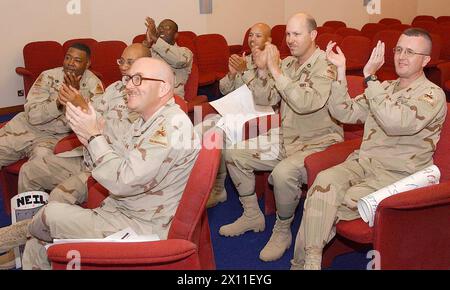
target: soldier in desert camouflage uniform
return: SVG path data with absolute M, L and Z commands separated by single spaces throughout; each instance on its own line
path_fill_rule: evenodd
M 73 130 L 88 149 L 95 165 L 92 174 L 99 183 L 109 190 L 110 194 L 104 201 L 100 207 L 92 210 L 82 208 L 78 206 L 55 202 L 49 202 L 34 218 L 29 229 L 34 238 L 26 242 L 23 260 L 23 269 L 49 269 L 50 267 L 42 241 L 50 242 L 55 238 L 102 238 L 125 228 L 130 227 L 139 234 L 156 234 L 162 239 L 166 239 L 173 218 L 182 194 L 199 151 L 199 138 L 194 132 L 188 117 L 173 101 L 174 76 L 170 67 L 162 61 L 151 58 L 141 58 L 134 63 L 130 70 L 127 82 L 128 108 L 132 111 L 139 113 L 139 118 L 130 129 L 130 133 L 121 142 L 109 144 L 99 128 L 93 107 L 90 105 L 89 112 L 85 113 L 69 104 L 66 113 Z M 189 144 L 178 145 L 181 135 Z
M 356 151 L 343 163 L 319 173 L 308 194 L 305 204 L 302 222 L 296 240 L 292 269 L 321 269 L 322 249 L 335 236 L 335 224 L 341 220 L 353 220 L 360 217 L 357 208 L 357 202 L 361 198 L 433 164 L 432 157 L 439 139 L 447 108 L 444 91 L 426 78 L 422 68 L 429 63 L 432 43 L 430 36 L 426 31 L 419 29 L 409 29 L 402 34 L 394 50 L 396 71 L 399 77 L 397 80 L 380 83 L 374 75 L 384 63 L 384 44 L 379 42 L 365 68 L 364 73 L 368 87 L 363 95 L 351 99 L 347 91 L 345 56 L 339 48 L 336 54 L 332 50 L 336 43 L 329 43 L 327 50 L 328 59 L 338 67 L 338 80 L 333 83 L 329 105 L 330 113 L 342 123 L 365 123 L 363 142 L 360 149 Z
M 261 56 L 264 61 L 250 82 L 255 98 L 260 96 L 270 101 L 281 101 L 280 115 L 282 119 L 280 128 L 269 131 L 267 135 L 246 141 L 245 146 L 246 150 L 227 150 L 226 155 L 226 164 L 231 177 L 239 193 L 244 212 L 242 216 L 233 223 L 220 227 L 220 234 L 226 236 L 236 236 L 250 230 L 257 232 L 265 229 L 265 219 L 258 205 L 255 189 L 255 171 L 273 170 L 270 179 L 274 186 L 277 211 L 277 218 L 271 238 L 259 255 L 263 261 L 278 260 L 291 245 L 292 235 L 290 227 L 300 197 L 301 185 L 306 182 L 306 172 L 304 166 L 304 158 L 313 153 L 324 150 L 329 146 L 343 140 L 343 130 L 329 115 L 327 105 L 332 82 L 336 77 L 335 67 L 326 60 L 325 53 L 315 46 L 315 38 L 317 34 L 315 21 L 311 16 L 301 13 L 294 16 L 287 22 L 286 39 L 292 55 L 280 63 L 278 49 L 273 45 L 267 44 Z
M 25 112 L 18 114 L 0 130 L 0 166 L 6 166 L 20 159 L 28 157 L 29 161 L 22 166 L 21 171 L 32 163 L 43 164 L 43 158 L 53 155 L 53 151 L 57 142 L 68 134 L 71 130 L 64 115 L 64 103 L 72 99 L 60 99 L 59 90 L 63 84 L 69 85 L 79 90 L 85 100 L 91 100 L 104 93 L 101 82 L 88 68 L 90 64 L 90 49 L 82 44 L 74 44 L 67 50 L 63 63 L 63 67 L 56 68 L 42 72 L 31 88 L 25 104 Z M 26 238 L 26 230 L 27 222 L 16 224 L 14 230 L 10 227 L 0 229 L 0 239 L 9 242 L 0 241 L 0 253 L 12 248 L 17 243 L 24 243 Z M 19 193 L 25 190 L 19 186 Z M 38 174 L 40 167 L 33 173 Z M 15 241 L 10 244 L 11 237 Z M 19 237 L 14 233 L 20 233 Z
M 49 202 L 54 201 L 71 204 L 81 204 L 87 200 L 87 180 L 91 175 L 93 164 L 89 152 L 83 145 L 74 150 L 56 155 L 51 154 L 44 157 L 40 160 L 31 160 L 21 169 L 19 177 L 19 192 L 38 190 L 50 191 Z M 105 124 L 103 133 L 109 144 L 120 142 L 129 131 L 132 124 L 138 117 L 137 113 L 128 111 L 125 87 L 122 81 L 117 81 L 109 86 L 103 95 L 99 95 L 91 101 L 98 114 L 98 118 L 104 120 Z M 0 229 L 0 252 L 26 243 L 28 232 L 27 227 L 31 220 L 25 220 Z M 122 75 L 126 75 L 132 64 L 139 58 L 150 56 L 147 48 L 141 44 L 133 44 L 125 49 L 118 63 Z M 71 99 L 76 92 L 65 90 Z
M 38 190 L 51 191 L 50 200 L 54 199 L 61 202 L 78 203 L 85 202 L 86 187 L 85 183 L 92 169 L 88 151 L 81 146 L 75 150 L 55 155 L 46 156 L 43 161 L 29 162 L 21 171 L 19 177 L 19 192 Z M 106 89 L 105 94 L 98 96 L 92 100 L 92 104 L 98 114 L 105 122 L 104 134 L 110 144 L 122 138 L 128 131 L 132 123 L 137 117 L 136 113 L 129 113 L 126 102 L 125 86 L 121 80 L 112 84 Z M 122 75 L 126 75 L 133 62 L 140 57 L 146 57 L 150 56 L 149 51 L 141 44 L 133 44 L 125 49 L 118 63 Z M 70 90 L 64 90 L 63 93 L 72 97 L 76 93 Z
M 89 48 L 81 44 L 74 44 L 68 49 L 63 63 L 63 67 L 53 69 L 42 72 L 33 85 L 27 97 L 25 105 L 25 112 L 19 113 L 0 130 L 0 167 L 6 166 L 22 158 L 28 157 L 30 160 L 51 154 L 57 142 L 68 134 L 71 130 L 64 115 L 64 100 L 59 100 L 59 90 L 63 83 L 65 83 L 79 89 L 83 97 L 87 100 L 92 100 L 95 96 L 103 94 L 103 88 L 100 80 L 91 72 L 87 69 L 90 64 L 90 52 Z
M 146 17 L 146 24 L 147 29 L 146 34 L 147 38 L 143 44 L 150 48 L 152 57 L 163 60 L 170 65 L 175 75 L 175 94 L 183 98 L 185 94 L 184 87 L 188 79 L 191 72 L 193 60 L 193 54 L 187 47 L 179 47 L 175 42 L 178 35 L 178 25 L 172 20 L 168 19 L 162 20 L 157 28 L 154 21 L 152 18 Z
M 225 77 L 220 80 L 220 90 L 223 95 L 225 95 L 246 84 L 250 87 L 253 85 L 249 82 L 254 78 L 257 69 L 254 58 L 254 54 L 240 56 L 235 54 L 230 57 L 229 62 L 229 72 Z M 271 29 L 267 24 L 261 23 L 257 23 L 251 27 L 248 39 L 249 46 L 253 51 L 257 48 L 263 50 L 266 43 L 271 41 Z M 223 156 L 221 162 L 214 186 L 207 204 L 207 207 L 211 207 L 220 202 L 224 202 L 227 198 L 227 194 L 224 187 L 224 183 L 226 176 L 226 170 L 225 159 Z M 221 119 L 221 116 L 217 114 L 211 116 L 204 122 L 195 126 L 195 129 L 200 133 L 205 132 L 213 128 L 216 130 L 222 130 L 214 125 Z M 255 98 L 255 103 L 258 105 L 276 105 L 277 100 L 271 102 L 264 98 L 263 99 Z M 224 148 L 228 148 L 232 145 L 230 141 L 222 131 L 221 133 L 224 138 Z

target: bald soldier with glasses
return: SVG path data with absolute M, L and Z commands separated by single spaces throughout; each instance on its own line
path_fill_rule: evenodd
M 33 191 L 37 190 L 50 192 L 49 202 L 54 201 L 70 204 L 81 204 L 86 201 L 87 195 L 86 181 L 91 175 L 93 164 L 89 151 L 82 146 L 74 150 L 56 155 L 49 155 L 44 158 L 44 162 L 32 163 L 21 171 L 19 178 L 19 192 Z M 138 114 L 130 111 L 127 106 L 127 97 L 125 89 L 126 82 L 118 80 L 107 88 L 104 94 L 92 99 L 92 104 L 96 111 L 103 134 L 109 144 L 116 142 L 128 133 L 133 122 L 138 118 Z M 25 244 L 28 233 L 28 225 L 31 220 L 25 220 L 18 223 L 0 229 L 0 253 L 17 246 Z M 122 75 L 126 75 L 135 61 L 140 58 L 151 56 L 149 51 L 143 44 L 132 44 L 123 51 L 121 58 L 116 60 Z M 74 98 L 79 92 L 71 87 L 63 86 L 60 92 L 61 96 L 67 99 Z
M 91 176 L 109 191 L 109 195 L 98 209 L 84 209 L 79 206 L 55 202 L 51 202 L 40 210 L 33 220 L 29 227 L 32 238 L 26 243 L 23 260 L 23 269 L 51 269 L 43 244 L 57 238 L 102 238 L 129 227 L 139 235 L 157 234 L 160 239 L 166 239 L 174 215 L 191 171 L 199 152 L 200 142 L 187 115 L 174 102 L 174 86 L 175 78 L 171 69 L 164 61 L 146 57 L 136 60 L 124 78 L 128 109 L 138 114 L 138 118 L 129 129 L 124 138 L 110 144 L 101 129 L 94 109 L 90 103 L 88 114 L 68 103 L 66 115 L 71 127 L 88 151 L 95 165 Z M 189 137 L 192 141 L 191 146 L 178 146 L 180 135 Z M 175 126 L 182 122 L 185 126 Z

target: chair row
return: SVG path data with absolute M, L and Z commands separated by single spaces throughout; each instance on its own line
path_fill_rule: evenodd
M 450 16 L 440 16 L 436 18 L 436 17 L 428 15 L 418 15 L 412 20 L 411 24 L 414 25 L 416 22 L 427 21 L 433 22 L 438 24 L 449 23 L 450 21 Z M 336 28 L 347 27 L 346 23 L 342 21 L 336 20 L 330 20 L 325 22 L 324 22 L 323 26 L 338 29 Z M 402 21 L 398 19 L 394 18 L 382 18 L 382 19 L 377 22 L 388 26 L 402 24 Z

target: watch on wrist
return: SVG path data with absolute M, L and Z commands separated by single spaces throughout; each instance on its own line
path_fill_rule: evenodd
M 377 81 L 378 79 L 376 75 L 372 74 L 373 75 L 370 75 L 364 79 L 365 84 L 366 84 L 370 81 Z
M 92 135 L 88 140 L 88 144 L 97 137 L 102 136 L 102 134 L 94 134 L 96 135 Z

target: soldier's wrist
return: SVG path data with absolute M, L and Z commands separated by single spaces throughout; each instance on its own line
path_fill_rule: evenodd
M 92 135 L 88 138 L 87 143 L 90 144 L 91 142 L 92 141 L 98 137 L 103 135 L 99 133 L 96 134 Z
M 58 100 L 56 100 L 56 106 L 59 111 L 63 111 L 64 105 Z

